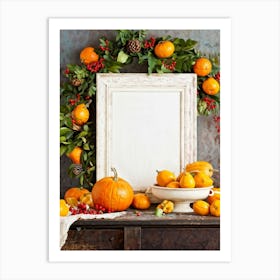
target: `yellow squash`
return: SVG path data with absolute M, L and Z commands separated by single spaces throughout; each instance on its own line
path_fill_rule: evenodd
M 199 172 L 203 172 L 207 175 L 211 177 L 212 177 L 214 171 L 216 171 L 210 163 L 206 161 L 197 161 L 186 165 L 186 171 L 192 173 Z

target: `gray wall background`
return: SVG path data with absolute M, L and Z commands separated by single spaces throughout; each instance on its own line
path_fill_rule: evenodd
M 63 81 L 63 76 L 62 74 L 65 69 L 67 64 L 80 64 L 79 56 L 80 52 L 84 47 L 89 46 L 97 48 L 99 45 L 99 38 L 104 37 L 110 40 L 114 40 L 118 32 L 115 30 L 61 30 L 60 35 L 60 56 L 61 78 Z M 215 124 L 213 120 L 213 116 L 198 116 L 197 130 L 198 142 L 198 160 L 205 160 L 211 162 L 215 169 L 220 169 L 220 138 L 216 131 Z M 220 34 L 219 30 L 150 30 L 146 32 L 149 39 L 151 36 L 158 37 L 169 35 L 174 38 L 192 39 L 198 41 L 197 47 L 202 54 L 211 55 L 216 54 L 220 52 Z M 78 185 L 78 180 L 70 179 L 67 173 L 67 168 L 71 162 L 66 156 L 62 156 L 60 162 L 60 193 L 62 198 L 68 188 Z M 122 69 L 122 72 L 140 73 L 144 73 L 147 71 L 145 65 L 138 65 L 137 61 L 129 65 L 128 65 Z M 220 182 L 219 173 L 215 173 L 214 176 L 215 185 L 220 187 Z

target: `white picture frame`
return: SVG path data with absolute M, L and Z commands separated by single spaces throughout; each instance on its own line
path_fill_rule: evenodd
M 195 161 L 197 157 L 197 78 L 196 74 L 189 73 L 179 74 L 160 74 L 128 73 L 117 74 L 107 73 L 97 73 L 96 114 L 96 164 L 97 180 L 107 176 L 112 176 L 111 167 L 115 167 L 118 171 L 119 175 L 129 182 L 135 191 L 144 191 L 156 182 L 156 170 L 168 169 L 178 175 L 182 171 L 186 164 Z

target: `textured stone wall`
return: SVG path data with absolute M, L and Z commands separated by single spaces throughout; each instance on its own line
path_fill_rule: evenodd
M 60 34 L 60 56 L 61 74 L 65 69 L 67 64 L 71 64 L 80 63 L 79 58 L 80 51 L 86 46 L 99 46 L 99 37 L 105 37 L 110 40 L 115 38 L 117 33 L 115 30 L 62 30 Z M 209 161 L 213 164 L 214 168 L 219 169 L 220 165 L 220 139 L 215 127 L 215 124 L 212 116 L 198 116 L 197 132 L 198 136 L 198 160 L 204 160 Z M 177 37 L 185 39 L 192 39 L 198 41 L 198 48 L 202 54 L 216 54 L 220 52 L 220 35 L 219 30 L 149 30 L 147 33 L 147 38 L 152 36 L 157 37 L 170 35 L 172 38 Z M 60 173 L 61 197 L 67 188 L 77 185 L 78 181 L 69 178 L 67 174 L 67 168 L 71 161 L 66 157 L 64 155 L 61 159 L 60 168 Z M 136 62 L 128 65 L 122 69 L 122 72 L 140 73 L 144 73 L 147 71 L 145 65 L 140 65 Z M 214 177 L 216 185 L 219 186 L 219 173 L 215 173 Z

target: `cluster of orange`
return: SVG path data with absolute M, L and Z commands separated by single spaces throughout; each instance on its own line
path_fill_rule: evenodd
M 220 188 L 213 188 L 212 191 L 213 191 L 213 195 L 209 195 L 206 200 L 198 200 L 193 203 L 193 208 L 194 212 L 200 215 L 204 215 L 203 216 L 211 214 L 213 216 L 219 217 L 220 215 Z
M 204 77 L 210 74 L 212 70 L 212 64 L 210 60 L 204 57 L 202 57 L 197 59 L 193 67 L 194 72 L 199 76 L 202 77 Z M 202 88 L 205 93 L 209 95 L 213 95 L 217 94 L 220 90 L 220 85 L 218 81 L 213 77 L 208 77 L 208 78 L 204 80 L 202 84 Z

